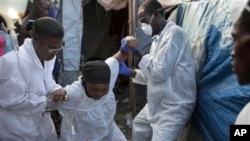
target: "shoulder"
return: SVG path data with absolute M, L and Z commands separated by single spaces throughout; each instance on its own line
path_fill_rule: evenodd
M 111 75 L 112 78 L 110 79 L 115 78 L 117 77 L 112 77 L 113 76 L 119 75 L 118 74 L 119 68 L 119 64 L 118 59 L 117 61 L 114 57 L 110 57 L 105 60 L 105 61 L 108 65 L 111 71 Z
M 164 31 L 164 36 L 168 36 L 167 35 L 173 38 L 174 39 L 188 39 L 188 37 L 186 33 L 183 28 L 177 25 L 175 25 L 177 24 L 171 21 L 169 21 L 164 28 L 163 33 Z
M 245 106 L 244 107 L 240 112 L 237 117 L 235 124 L 250 124 L 250 102 Z
M 13 51 L 11 52 L 10 52 L 0 57 L 0 66 L 1 70 L 0 73 L 0 77 L 10 77 L 10 75 L 14 74 L 13 72 L 17 69 L 19 68 L 16 68 L 18 65 L 17 57 L 14 51 Z
M 168 26 L 168 28 L 169 28 L 173 31 L 177 33 L 181 33 L 181 34 L 185 33 L 184 29 L 183 28 L 179 26 L 175 23 L 171 21 L 169 21 L 166 26 Z
M 111 69 L 112 68 L 119 66 L 119 62 L 114 58 L 112 57 L 110 57 L 105 60 L 105 61 Z

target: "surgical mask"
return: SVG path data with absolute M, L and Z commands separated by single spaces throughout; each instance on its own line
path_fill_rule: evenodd
M 250 8 L 247 4 L 248 0 L 232 0 L 230 4 L 230 9 L 231 7 L 230 11 L 230 15 L 233 22 L 234 23 L 238 20 L 242 13 L 244 9 L 245 9 L 250 12 Z
M 154 14 L 152 16 L 149 24 L 143 23 L 141 23 L 141 29 L 143 30 L 144 34 L 152 36 L 153 29 L 152 28 L 151 24 Z

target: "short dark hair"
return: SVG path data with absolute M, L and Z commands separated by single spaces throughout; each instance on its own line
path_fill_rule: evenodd
M 145 13 L 152 14 L 156 12 L 158 10 L 162 9 L 162 7 L 160 3 L 156 0 L 145 0 L 140 6 L 140 8 L 144 8 L 145 9 Z
M 249 11 L 245 9 L 244 9 L 239 20 L 240 27 L 247 31 L 248 32 L 250 32 L 250 11 Z M 250 8 L 250 0 L 249 0 L 247 4 Z
M 34 24 L 32 29 L 33 31 L 33 37 L 34 35 L 37 36 L 42 37 L 46 36 L 55 38 L 60 39 L 62 39 L 64 35 L 64 31 L 62 26 L 56 19 L 49 17 L 41 17 L 43 18 L 39 18 L 34 21 Z

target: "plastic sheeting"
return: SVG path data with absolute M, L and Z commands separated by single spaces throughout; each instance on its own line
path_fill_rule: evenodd
M 230 0 L 213 0 L 209 1 L 197 1 L 189 3 L 183 3 L 178 6 L 177 20 L 177 24 L 183 27 L 190 36 L 191 44 L 196 62 L 198 86 L 198 92 L 197 105 L 193 116 L 196 126 L 201 133 L 205 141 L 229 141 L 230 125 L 234 123 L 237 115 L 243 107 L 250 99 L 250 86 L 240 86 L 237 81 L 235 74 L 232 73 L 231 63 L 232 59 L 230 55 L 233 45 L 231 34 L 232 28 L 232 21 L 229 14 L 230 7 L 229 9 Z

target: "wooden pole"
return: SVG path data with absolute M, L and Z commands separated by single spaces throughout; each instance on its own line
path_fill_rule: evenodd
M 129 14 L 127 15 L 129 15 L 129 19 L 128 23 L 129 27 L 129 35 L 132 36 L 136 36 L 136 32 L 137 20 L 137 0 L 128 0 L 128 6 L 129 6 L 128 10 Z M 135 117 L 136 113 L 136 100 L 135 95 L 134 88 L 132 80 L 132 78 L 129 78 L 129 101 L 131 102 L 129 102 L 132 109 L 132 116 Z M 131 69 L 133 66 L 133 57 L 132 53 L 130 53 L 128 59 L 128 65 Z

